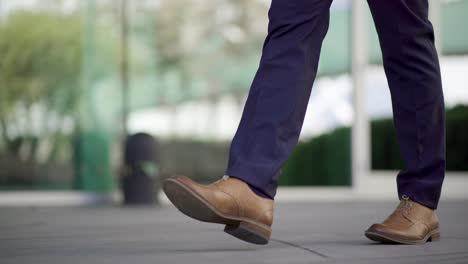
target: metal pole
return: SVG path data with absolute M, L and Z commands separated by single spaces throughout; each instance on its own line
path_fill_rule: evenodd
M 439 54 L 442 54 L 441 32 L 441 5 L 442 5 L 440 0 L 429 0 L 429 18 L 433 26 L 435 39 L 435 44 Z
M 83 55 L 81 85 L 82 83 L 82 94 L 80 99 L 79 120 L 79 126 L 82 131 L 88 131 L 96 129 L 99 127 L 97 117 L 95 114 L 94 107 L 92 103 L 92 87 L 95 65 L 96 45 L 96 41 L 95 37 L 96 33 L 96 0 L 88 0 L 84 3 L 85 7 L 85 26 L 83 34 Z
M 0 23 L 4 22 L 3 21 L 3 0 L 0 0 Z
M 121 80 L 122 102 L 122 123 L 123 134 L 124 140 L 128 134 L 128 124 L 129 102 L 129 77 L 128 56 L 129 52 L 128 35 L 128 16 L 127 11 L 128 7 L 127 4 L 127 0 L 120 0 L 121 32 L 121 63 L 120 67 L 121 75 Z
M 370 169 L 370 138 L 368 117 L 366 111 L 365 73 L 368 61 L 367 12 L 367 8 L 365 1 L 357 0 L 352 2 L 352 33 L 351 37 L 352 67 L 351 71 L 352 75 L 353 95 L 354 123 L 352 129 L 352 182 L 353 188 L 359 188 L 363 178 L 367 176 Z

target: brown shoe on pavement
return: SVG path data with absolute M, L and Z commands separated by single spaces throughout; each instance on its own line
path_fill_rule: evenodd
M 174 176 L 164 181 L 163 186 L 164 191 L 169 199 L 181 212 L 190 217 L 201 221 L 222 224 L 226 225 L 224 231 L 233 236 L 244 241 L 256 244 L 267 244 L 271 235 L 271 228 L 273 217 L 273 200 L 261 197 L 254 193 L 246 183 L 236 178 L 226 176 L 219 180 L 209 185 L 201 185 L 184 176 Z
M 422 244 L 428 241 L 440 240 L 439 222 L 436 211 L 411 200 L 407 196 L 403 196 L 399 205 L 395 211 L 381 224 L 373 224 L 369 229 L 365 231 L 365 236 L 371 240 L 386 243 L 411 244 Z

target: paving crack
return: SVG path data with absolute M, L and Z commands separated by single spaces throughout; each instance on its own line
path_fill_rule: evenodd
M 304 247 L 300 245 L 290 242 L 282 240 L 276 239 L 271 239 L 269 240 L 274 241 L 283 244 L 291 246 L 314 254 L 323 258 L 328 258 L 330 257 L 317 251 L 309 248 Z

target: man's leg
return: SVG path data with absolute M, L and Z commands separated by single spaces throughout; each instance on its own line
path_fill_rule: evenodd
M 322 42 L 328 29 L 329 19 L 329 10 L 332 0 L 273 0 L 269 13 L 269 21 L 268 35 L 265 41 L 260 65 L 250 90 L 240 124 L 231 145 L 229 162 L 226 175 L 238 178 L 249 184 L 252 189 L 258 194 L 273 199 L 276 193 L 277 183 L 281 167 L 289 156 L 297 143 L 302 126 L 311 90 L 316 74 Z
M 400 172 L 397 179 L 399 195 L 407 195 L 413 200 L 428 207 L 435 209 L 438 203 L 445 171 L 445 135 L 444 102 L 438 58 L 434 43 L 434 35 L 432 26 L 428 19 L 428 0 L 394 0 L 390 1 L 368 0 L 372 12 L 379 36 L 384 62 L 384 66 L 391 92 L 395 128 L 402 156 L 406 164 L 406 168 Z
M 165 180 L 163 187 L 166 194 L 173 204 L 183 213 L 198 220 L 213 223 L 226 224 L 225 232 L 244 241 L 257 244 L 267 244 L 270 238 L 274 204 L 272 199 L 275 194 L 280 169 L 296 144 L 302 125 L 311 89 L 316 73 L 322 41 L 328 29 L 330 0 L 272 0 L 269 16 L 270 20 L 268 32 L 259 68 L 251 88 L 239 128 L 231 146 L 230 159 L 226 174 L 233 177 L 225 177 L 209 185 L 201 185 L 184 176 L 176 176 Z
M 435 211 L 439 200 L 445 172 L 445 137 L 444 102 L 438 58 L 434 43 L 434 35 L 432 26 L 428 19 L 428 0 L 368 0 L 378 33 L 383 56 L 384 66 L 391 93 L 395 128 L 401 154 L 406 166 L 397 176 L 398 190 L 401 201 L 400 205 L 394 213 L 381 224 L 375 224 L 365 232 L 370 239 L 385 242 L 389 241 L 408 244 L 422 243 L 439 238 L 438 221 Z

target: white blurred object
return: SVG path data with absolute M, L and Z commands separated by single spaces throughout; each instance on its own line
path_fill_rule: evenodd
M 146 132 L 161 138 L 178 137 L 230 141 L 233 137 L 239 123 L 243 108 L 243 101 L 236 100 L 234 96 L 226 95 L 220 97 L 216 104 L 208 100 L 186 102 L 174 107 L 165 107 L 136 111 L 130 115 L 129 124 L 130 132 Z M 302 140 L 330 131 L 338 127 L 351 126 L 353 120 L 351 79 L 349 75 L 342 75 L 334 77 L 326 77 L 317 79 L 312 91 L 301 135 Z M 466 87 L 468 80 L 468 55 L 459 57 L 441 57 L 441 64 L 442 78 L 445 97 L 446 107 L 452 107 L 458 104 L 468 104 L 468 91 Z M 392 117 L 392 111 L 390 94 L 383 68 L 378 66 L 371 66 L 367 68 L 365 81 L 366 89 L 366 109 L 370 119 Z

